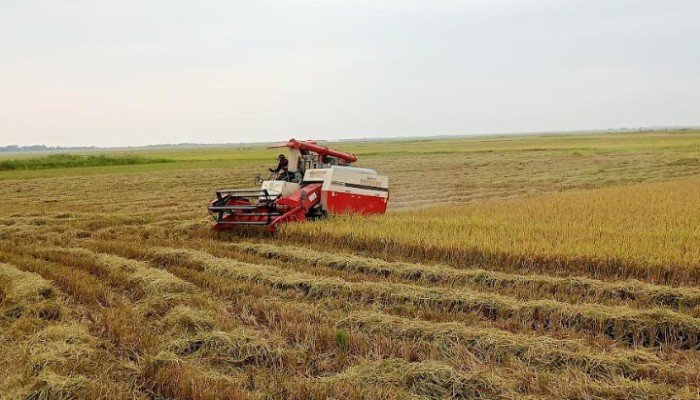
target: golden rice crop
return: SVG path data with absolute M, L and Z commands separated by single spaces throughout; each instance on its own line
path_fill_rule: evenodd
M 639 184 L 591 190 L 583 190 L 494 202 L 410 211 L 372 218 L 346 217 L 306 224 L 290 224 L 284 227 L 282 235 L 288 241 L 335 247 L 352 248 L 356 250 L 420 260 L 441 260 L 458 267 L 471 266 L 508 271 L 555 273 L 560 275 L 583 274 L 596 278 L 634 278 L 666 284 L 700 284 L 700 178 L 693 177 L 668 182 Z

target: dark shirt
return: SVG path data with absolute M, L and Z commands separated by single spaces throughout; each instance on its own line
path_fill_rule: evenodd
M 273 172 L 287 171 L 288 169 L 288 161 L 285 157 L 285 159 L 280 160 L 278 165 L 277 168 L 274 169 Z

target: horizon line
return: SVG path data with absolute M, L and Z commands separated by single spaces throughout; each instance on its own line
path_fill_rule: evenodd
M 597 133 L 613 132 L 617 133 L 634 132 L 676 131 L 700 129 L 700 125 L 680 125 L 678 126 L 648 126 L 631 128 L 627 127 L 596 129 L 555 130 L 485 133 L 451 134 L 393 136 L 321 139 L 313 139 L 318 141 L 329 142 L 379 141 L 395 141 L 430 138 L 441 138 L 445 139 L 484 136 L 534 135 L 543 135 Z M 198 146 L 207 147 L 242 145 L 249 145 L 258 146 L 278 142 L 272 139 L 272 141 L 230 142 L 194 142 L 160 143 L 144 145 L 128 145 L 106 146 L 90 145 L 68 146 L 50 146 L 43 144 L 30 144 L 26 145 L 16 144 L 11 144 L 0 146 L 0 151 L 14 152 L 31 151 L 31 148 L 37 148 L 37 151 L 66 150 L 108 150 L 131 149 L 144 149 L 156 147 Z M 11 148 L 17 148 L 17 150 L 7 150 Z

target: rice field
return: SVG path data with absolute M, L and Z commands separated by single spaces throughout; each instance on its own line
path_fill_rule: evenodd
M 342 217 L 286 227 L 274 237 L 252 232 L 231 235 L 210 233 L 205 207 L 215 187 L 248 186 L 253 175 L 274 161 L 275 152 L 253 147 L 114 152 L 109 155 L 173 159 L 168 163 L 4 171 L 0 173 L 0 399 L 448 399 L 700 399 L 700 162 L 700 132 L 653 132 L 632 134 L 529 136 L 339 144 L 358 154 L 362 166 L 373 167 L 391 176 L 391 213 L 377 218 Z

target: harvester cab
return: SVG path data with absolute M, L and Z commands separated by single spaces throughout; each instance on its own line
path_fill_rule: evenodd
M 299 141 L 292 139 L 287 142 L 269 147 L 287 147 L 289 151 L 288 180 L 261 179 L 259 174 L 257 179 L 261 184 L 260 189 L 222 189 L 216 191 L 216 197 L 209 205 L 208 209 L 215 222 L 212 229 L 219 231 L 232 229 L 240 225 L 265 225 L 268 231 L 274 231 L 279 224 L 314 219 L 330 214 L 352 213 L 365 215 L 382 214 L 386 211 L 389 196 L 388 185 L 388 178 L 371 169 L 359 168 L 350 165 L 358 159 L 355 155 L 341 152 L 320 145 L 314 141 Z

